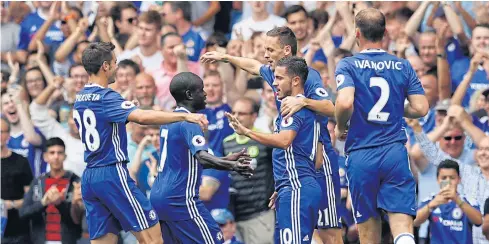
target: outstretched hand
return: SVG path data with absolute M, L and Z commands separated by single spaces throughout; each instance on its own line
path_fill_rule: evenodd
M 201 114 L 192 113 L 186 115 L 186 119 L 185 119 L 187 122 L 199 124 L 203 131 L 207 131 L 207 128 L 209 123 L 205 115 Z
M 227 159 L 225 160 L 235 161 L 239 159 L 240 158 L 244 158 L 250 161 L 253 160 L 247 152 L 246 148 L 243 148 L 241 151 L 234 153 L 231 154 L 223 158 Z
M 225 114 L 229 121 L 229 124 L 237 134 L 242 135 L 246 135 L 249 129 L 248 129 L 242 125 L 236 117 L 231 114 L 227 112 Z
M 243 156 L 242 156 L 237 159 L 235 164 L 232 169 L 234 171 L 248 178 L 252 176 L 253 176 L 253 169 L 251 166 L 251 158 Z
M 220 52 L 215 51 L 211 51 L 206 53 L 201 56 L 200 61 L 203 63 L 210 63 L 221 62 L 225 62 L 225 54 Z

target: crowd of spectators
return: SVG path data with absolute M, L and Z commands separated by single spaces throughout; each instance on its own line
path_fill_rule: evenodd
M 489 77 L 489 2 L 379 2 L 253 1 L 247 2 L 231 1 L 165 2 L 155 1 L 109 2 L 76 1 L 72 2 L 27 1 L 17 2 L 1 1 L 1 16 L 1 197 L 7 223 L 2 232 L 2 243 L 88 243 L 88 238 L 79 181 L 85 167 L 83 158 L 84 148 L 74 120 L 72 107 L 77 94 L 90 80 L 81 62 L 81 56 L 90 41 L 113 42 L 118 66 L 112 88 L 128 100 L 137 100 L 141 108 L 171 111 L 176 105 L 169 91 L 170 80 L 179 72 L 189 71 L 203 77 L 208 106 L 204 111 L 210 123 L 206 136 L 215 155 L 222 156 L 246 148 L 253 158 L 254 176 L 248 179 L 233 173 L 209 169 L 204 170 L 199 195 L 222 228 L 225 241 L 251 243 L 272 243 L 275 220 L 274 213 L 268 206 L 268 200 L 273 192 L 271 149 L 247 138 L 234 134 L 224 113 L 233 113 L 247 128 L 270 133 L 274 131 L 273 122 L 278 115 L 273 91 L 261 77 L 252 75 L 227 63 L 201 64 L 198 59 L 204 52 L 215 51 L 255 59 L 266 65 L 266 55 L 275 55 L 265 42 L 266 32 L 277 26 L 289 26 L 298 40 L 298 55 L 306 59 L 308 65 L 320 72 L 325 88 L 334 100 L 336 91 L 335 66 L 341 59 L 359 52 L 355 42 L 356 34 L 353 18 L 358 11 L 370 7 L 380 9 L 386 17 L 386 34 L 384 38 L 384 50 L 409 61 L 418 75 L 430 104 L 430 112 L 423 119 L 406 121 L 411 168 L 418 185 L 418 201 L 423 212 L 440 205 L 428 201 L 440 193 L 439 174 L 444 169 L 455 169 L 454 165 L 445 161 L 456 162 L 459 180 L 458 192 L 463 198 L 450 195 L 454 202 L 463 199 L 483 215 L 486 222 L 470 222 L 470 239 L 475 243 L 489 243 L 488 199 L 489 195 Z M 159 127 L 128 123 L 128 166 L 131 176 L 148 196 L 156 174 L 159 157 Z M 349 201 L 343 158 L 339 173 L 342 178 L 342 219 L 345 243 L 356 243 L 358 238 Z M 429 243 L 438 219 L 421 212 L 423 218 L 417 218 L 417 238 L 420 243 Z M 342 138 L 334 138 L 334 121 L 332 117 L 328 127 L 339 155 L 344 157 Z M 136 243 L 132 234 L 122 232 L 120 242 Z M 386 227 L 386 243 L 391 238 Z

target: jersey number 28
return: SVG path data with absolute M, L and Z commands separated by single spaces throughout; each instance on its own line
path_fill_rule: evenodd
M 95 115 L 93 111 L 89 109 L 85 109 L 80 117 L 78 110 L 73 110 L 73 115 L 74 119 L 79 126 L 79 131 L 80 137 L 85 139 L 83 144 L 84 150 L 86 150 L 95 151 L 100 148 L 100 137 L 98 132 L 96 129 L 96 119 Z M 85 137 L 83 137 L 83 132 L 85 129 Z
M 383 108 L 384 108 L 388 101 L 390 96 L 390 90 L 388 82 L 383 78 L 381 77 L 371 77 L 370 80 L 370 87 L 379 87 L 380 89 L 380 95 L 379 99 L 371 109 L 369 113 L 368 114 L 368 120 L 371 121 L 381 122 L 385 122 L 388 120 L 390 113 L 386 112 L 381 112 Z

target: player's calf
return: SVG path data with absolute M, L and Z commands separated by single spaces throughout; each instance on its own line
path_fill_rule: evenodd
M 366 221 L 361 223 L 357 223 L 358 231 L 359 233 L 360 243 L 370 244 L 374 244 L 381 243 L 381 241 L 382 223 L 380 218 L 375 218 L 371 217 Z
M 342 230 L 338 228 L 333 228 L 329 229 L 318 229 L 318 234 L 320 238 L 323 243 L 339 244 L 343 244 L 342 234 Z
M 392 234 L 394 238 L 394 244 L 414 244 L 413 225 L 413 217 L 409 215 L 400 213 L 388 213 L 390 227 Z
M 158 223 L 147 229 L 137 232 L 132 231 L 132 232 L 138 241 L 139 244 L 162 244 L 163 242 L 160 224 Z

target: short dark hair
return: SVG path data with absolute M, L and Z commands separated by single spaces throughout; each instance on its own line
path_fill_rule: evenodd
M 124 1 L 120 2 L 117 2 L 110 10 L 110 14 L 115 23 L 118 19 L 120 22 L 122 15 L 122 11 L 130 8 L 136 11 L 137 13 L 137 10 L 135 6 L 132 2 Z
M 26 78 L 28 73 L 32 71 L 36 71 L 40 73 L 43 81 L 44 88 L 48 86 L 48 84 L 46 78 L 40 68 L 36 66 L 37 67 L 33 67 L 27 70 L 26 71 L 23 76 L 22 83 L 22 85 L 27 94 L 28 100 L 29 103 L 33 101 L 33 99 L 29 93 L 27 87 L 27 78 Z
M 301 80 L 303 86 L 307 79 L 308 73 L 309 72 L 308 67 L 306 61 L 302 58 L 294 56 L 289 56 L 281 59 L 277 62 L 277 67 L 286 67 L 287 69 L 287 74 L 291 77 L 299 76 Z
M 59 146 L 63 147 L 63 150 L 65 150 L 65 144 L 63 140 L 61 138 L 57 137 L 54 137 L 47 140 L 44 149 L 45 147 L 45 153 L 50 147 L 55 146 Z
M 310 18 L 313 20 L 314 29 L 317 30 L 321 24 L 322 25 L 323 25 L 327 23 L 329 19 L 329 15 L 327 11 L 321 9 L 317 9 L 309 13 Z
M 198 83 L 199 82 L 203 82 L 201 78 L 197 75 L 191 72 L 181 72 L 173 77 L 171 81 L 169 89 L 171 94 L 176 101 L 177 103 L 182 101 L 186 99 L 186 91 L 190 90 L 194 92 Z
M 51 60 L 48 53 L 44 52 L 43 55 L 45 57 L 47 65 L 48 64 L 52 63 L 50 62 Z M 34 51 L 29 51 L 28 54 L 28 56 L 35 55 L 37 55 L 37 50 L 32 50 Z
M 69 10 L 77 12 L 77 13 L 81 19 L 82 17 L 83 19 L 84 15 L 81 9 L 75 6 L 69 6 L 68 8 Z
M 360 30 L 365 39 L 372 42 L 379 42 L 383 39 L 385 32 L 386 21 L 385 17 L 379 10 L 372 8 L 368 8 L 358 12 L 355 18 L 355 24 Z
M 136 75 L 140 73 L 140 69 L 139 65 L 132 60 L 130 59 L 123 59 L 125 60 L 121 60 L 118 64 L 118 68 L 128 68 L 126 67 L 132 68 Z
M 72 76 L 71 74 L 72 70 L 73 69 L 77 67 L 80 66 L 84 67 L 83 64 L 79 63 L 75 63 L 71 65 L 68 72 L 69 77 L 73 77 Z
M 216 76 L 220 78 L 221 78 L 221 76 L 220 72 L 213 70 L 207 70 L 204 74 L 204 78 L 211 76 Z
M 282 48 L 288 45 L 291 47 L 291 52 L 294 57 L 297 53 L 297 40 L 295 35 L 291 29 L 285 26 L 281 27 L 276 27 L 266 33 L 268 35 L 266 36 L 275 37 L 279 37 L 280 45 Z
M 288 18 L 291 14 L 300 13 L 298 12 L 302 12 L 304 13 L 306 18 L 309 18 L 309 15 L 307 11 L 303 6 L 299 5 L 294 5 L 287 7 L 283 15 L 283 19 L 284 17 L 288 22 Z
M 215 32 L 209 36 L 206 42 L 206 47 L 213 46 L 217 44 L 220 47 L 226 48 L 227 44 L 228 44 L 228 40 L 224 34 L 221 32 L 217 31 Z
M 236 103 L 236 102 L 241 101 L 247 102 L 251 105 L 252 109 L 251 113 L 258 113 L 260 108 L 259 104 L 253 99 L 249 97 L 244 96 L 235 101 L 235 105 Z
M 474 28 L 474 29 L 478 27 L 489 29 L 489 23 L 478 23 Z
M 88 73 L 90 75 L 98 73 L 104 62 L 110 62 L 113 58 L 112 52 L 115 47 L 112 43 L 108 42 L 96 42 L 88 44 L 88 46 L 84 51 L 82 55 L 82 62 L 85 69 Z
M 410 18 L 413 14 L 414 12 L 410 9 L 406 7 L 404 7 L 399 9 L 394 13 L 393 18 L 394 18 L 399 21 L 403 23 L 406 23 Z
M 170 32 L 168 33 L 167 33 L 161 37 L 161 46 L 163 47 L 165 43 L 167 37 L 174 36 L 176 36 L 180 38 L 182 37 L 177 33 L 175 32 Z
M 191 6 L 190 2 L 186 1 L 169 1 L 168 3 L 171 5 L 173 12 L 178 12 L 176 11 L 181 10 L 183 14 L 183 18 L 188 21 L 191 21 Z
M 150 24 L 155 24 L 156 26 L 157 31 L 160 31 L 162 26 L 163 22 L 162 16 L 156 11 L 152 10 L 148 10 L 150 11 L 143 12 L 139 17 L 138 21 Z
M 437 168 L 437 178 L 439 175 L 439 173 L 441 169 L 452 169 L 456 170 L 458 176 L 460 176 L 459 164 L 455 161 L 450 159 L 446 159 L 442 161 L 441 161 Z

